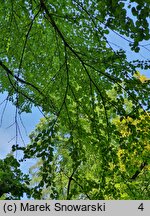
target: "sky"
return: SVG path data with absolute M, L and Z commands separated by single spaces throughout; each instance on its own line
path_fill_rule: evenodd
M 9 101 L 4 112 L 5 103 L 2 103 L 5 99 L 7 96 L 6 92 L 5 94 L 0 94 L 0 143 L 0 159 L 1 159 L 5 158 L 7 154 L 11 152 L 11 149 L 12 145 L 16 144 L 15 133 L 16 135 L 16 128 L 14 123 L 15 121 L 15 116 L 16 108 Z M 28 136 L 34 129 L 40 118 L 43 117 L 41 113 L 38 109 L 34 107 L 32 110 L 32 113 L 23 113 L 21 116 L 22 122 L 23 123 L 20 122 L 19 118 L 18 117 L 18 122 L 21 133 L 21 135 L 23 139 L 23 142 L 20 137 L 19 135 L 18 138 L 18 144 L 22 146 L 24 146 L 24 142 L 26 145 L 30 143 L 30 140 Z M 35 160 L 31 159 L 33 160 L 26 160 L 26 162 L 21 163 L 20 169 L 25 173 L 29 173 L 28 172 L 29 167 L 35 164 Z M 19 159 L 22 157 L 21 152 L 18 152 L 13 155 Z M 2 114 L 3 116 L 2 120 L 1 118 Z M 24 126 L 21 125 L 23 124 Z
M 108 40 L 115 51 L 117 49 L 122 49 L 126 51 L 127 57 L 127 58 L 129 61 L 136 60 L 145 60 L 149 59 L 150 61 L 149 55 L 150 57 L 150 41 L 144 41 L 139 44 L 144 45 L 146 45 L 144 49 L 144 47 L 140 47 L 140 52 L 138 53 L 133 52 L 130 48 L 129 46 L 129 42 L 126 41 L 116 34 L 112 32 L 110 32 L 112 33 L 107 36 Z M 143 70 L 139 69 L 140 73 L 143 74 L 149 78 L 150 78 L 150 70 Z
M 0 158 L 2 158 L 6 156 L 11 150 L 11 148 L 12 144 L 16 144 L 16 139 L 15 135 L 16 133 L 15 116 L 16 108 L 9 101 L 7 104 L 6 109 L 4 109 L 6 102 L 2 103 L 5 99 L 7 96 L 7 94 L 0 94 L 0 139 Z M 29 139 L 27 135 L 28 134 L 33 130 L 34 130 L 35 125 L 37 124 L 42 115 L 37 108 L 34 107 L 32 110 L 32 113 L 23 113 L 21 116 L 21 117 L 23 124 L 23 126 L 21 122 L 19 117 L 18 120 L 18 122 L 22 137 L 25 143 L 29 143 Z M 20 139 L 22 138 L 18 138 L 18 142 L 24 142 Z M 3 114 L 3 119 L 2 117 Z

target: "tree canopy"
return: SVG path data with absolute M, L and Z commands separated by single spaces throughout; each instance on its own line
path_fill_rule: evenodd
M 32 106 L 38 106 L 44 116 L 30 136 L 31 143 L 24 147 L 18 143 L 12 146 L 12 151 L 22 150 L 24 155 L 21 161 L 31 158 L 38 158 L 38 162 L 31 170 L 32 179 L 30 195 L 35 198 L 54 199 L 148 199 L 150 195 L 149 155 L 150 151 L 150 95 L 150 83 L 148 78 L 140 74 L 140 70 L 150 70 L 150 60 L 129 59 L 125 49 L 117 46 L 116 42 L 111 42 L 108 37 L 115 35 L 128 43 L 128 48 L 134 53 L 140 53 L 141 48 L 149 52 L 148 41 L 150 37 L 149 27 L 150 11 L 150 5 L 149 0 L 141 1 L 137 0 L 133 1 L 109 0 L 98 1 L 82 0 L 63 1 L 37 0 L 17 1 L 7 0 L 0 3 L 0 26 L 1 30 L 0 41 L 0 93 L 7 92 L 7 100 L 11 101 L 16 107 L 16 118 L 23 112 L 32 112 Z M 0 182 L 5 178 L 1 177 Z
M 19 168 L 20 166 L 19 162 L 11 155 L 8 155 L 4 160 L 0 160 L 0 195 L 1 199 L 19 199 L 24 196 L 22 195 L 25 193 L 30 197 L 31 192 L 28 186 L 30 184 L 30 180 L 28 176 L 29 175 L 24 175 Z

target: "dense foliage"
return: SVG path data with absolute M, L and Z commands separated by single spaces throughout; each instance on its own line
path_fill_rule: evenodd
M 24 175 L 20 169 L 19 170 L 20 165 L 16 159 L 11 155 L 8 155 L 4 160 L 0 160 L 0 197 L 3 197 L 0 199 L 20 199 L 23 195 L 25 192 L 30 198 L 31 191 L 28 186 L 30 181 L 28 175 Z
M 128 60 L 125 50 L 120 48 L 108 39 L 110 35 L 117 35 L 127 42 L 131 50 L 137 54 L 142 49 L 148 50 L 147 46 L 141 43 L 150 40 L 149 26 L 150 10 L 149 0 L 141 1 L 104 0 L 100 1 L 78 0 L 67 1 L 31 0 L 24 1 L 20 0 L 1 1 L 0 8 L 1 19 L 0 24 L 1 28 L 0 43 L 0 92 L 8 92 L 7 99 L 15 105 L 18 113 L 31 112 L 33 105 L 41 108 L 44 116 L 30 136 L 31 143 L 24 148 L 17 143 L 13 147 L 13 151 L 22 149 L 24 156 L 22 161 L 29 158 L 38 158 L 37 164 L 31 168 L 32 181 L 30 186 L 32 189 L 29 193 L 35 198 L 42 199 L 149 199 L 150 191 L 149 155 L 150 151 L 150 118 L 149 114 L 150 108 L 150 83 L 148 78 L 140 74 L 138 70 L 150 68 L 150 60 L 141 61 L 138 59 Z

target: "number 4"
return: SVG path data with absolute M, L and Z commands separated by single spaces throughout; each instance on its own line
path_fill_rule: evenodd
M 144 209 L 143 203 L 141 203 L 138 208 L 139 210 L 143 211 Z

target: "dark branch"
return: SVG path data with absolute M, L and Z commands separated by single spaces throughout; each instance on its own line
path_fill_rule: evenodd
M 10 69 L 9 71 L 9 69 L 5 64 L 4 65 L 2 61 L 0 61 L 0 66 L 2 66 L 2 67 L 7 73 L 8 74 L 15 78 L 16 80 L 23 84 L 30 86 L 38 92 L 40 93 L 38 94 L 42 94 L 40 95 L 44 96 L 42 92 L 37 88 L 39 87 L 37 87 L 31 83 L 24 80 L 20 78 L 14 74 L 13 73 Z
M 143 162 L 140 167 L 139 170 L 138 169 L 135 173 L 131 178 L 131 180 L 136 180 L 136 179 L 144 168 L 147 164 L 147 162 Z

